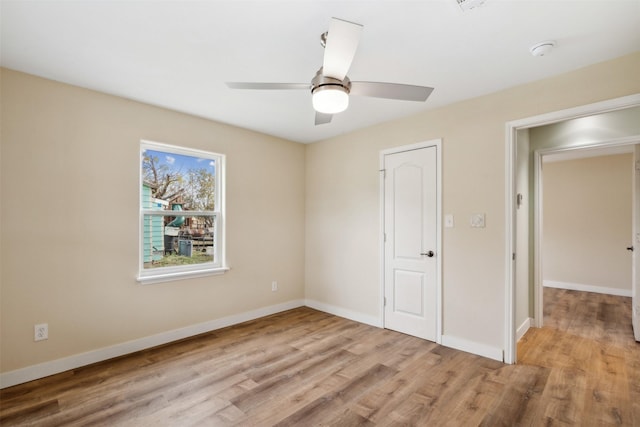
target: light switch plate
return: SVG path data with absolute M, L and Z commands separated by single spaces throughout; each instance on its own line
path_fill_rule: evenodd
M 476 228 L 484 228 L 485 226 L 485 214 L 483 213 L 475 213 L 477 214 L 472 214 L 471 219 L 471 227 Z
M 446 214 L 445 217 L 445 228 L 453 228 L 454 226 L 454 216 L 451 214 Z

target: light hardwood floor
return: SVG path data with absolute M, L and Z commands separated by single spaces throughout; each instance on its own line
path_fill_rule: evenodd
M 542 397 L 545 403 L 544 417 L 552 419 L 560 424 L 587 425 L 619 425 L 640 426 L 640 343 L 635 342 L 631 322 L 631 298 L 583 292 L 544 288 L 544 328 L 529 330 L 518 345 L 519 363 L 549 368 L 549 377 Z
M 529 330 L 519 345 L 520 364 L 508 365 L 387 330 L 379 329 L 306 308 L 296 309 L 175 343 L 2 390 L 0 394 L 0 425 L 75 426 L 205 426 L 228 425 L 251 426 L 372 425 L 459 426 L 572 425 L 640 425 L 640 345 L 634 342 L 629 332 L 630 306 L 626 299 L 554 290 L 546 305 L 548 327 Z

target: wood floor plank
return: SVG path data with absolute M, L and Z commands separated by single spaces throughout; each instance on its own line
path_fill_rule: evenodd
M 627 365 L 627 369 L 629 392 L 629 397 L 631 404 L 631 424 L 635 426 L 640 425 L 640 356 L 631 360 Z
M 616 347 L 602 348 L 600 352 L 594 352 L 591 367 L 592 374 L 588 379 L 588 387 L 592 390 L 590 394 L 586 396 L 585 411 L 587 417 L 597 423 L 615 425 L 621 425 L 627 422 L 631 422 L 628 382 L 628 378 L 626 374 L 624 350 Z
M 351 409 L 347 408 L 341 413 L 326 422 L 322 422 L 321 425 L 329 427 L 344 427 L 355 426 L 364 427 L 375 426 L 375 424 L 369 420 L 356 413 L 351 411 Z
M 580 397 L 586 395 L 587 380 L 587 376 L 585 372 L 579 369 L 571 368 L 560 368 L 551 370 L 546 386 L 542 395 L 542 401 L 546 402 L 545 405 L 541 405 L 540 410 L 537 415 L 541 419 L 571 425 L 579 425 L 578 422 L 583 417 L 585 400 Z
M 399 405 L 415 392 L 418 388 L 432 376 L 435 368 L 441 361 L 442 357 L 432 352 L 429 352 L 416 359 L 408 366 L 397 374 L 383 385 L 372 390 L 365 394 L 352 405 L 353 411 L 359 414 L 365 418 L 374 422 L 378 422 L 388 416 Z
M 308 378 L 312 378 L 316 376 L 343 366 L 351 362 L 356 360 L 355 356 L 343 350 L 334 350 L 333 352 L 325 353 L 311 358 L 300 364 L 289 371 L 281 372 L 277 377 L 273 377 L 261 383 L 253 389 L 232 399 L 232 403 L 246 412 L 250 412 L 254 411 L 262 405 L 270 403 L 271 396 L 298 392 L 301 382 Z
M 399 420 L 407 425 L 428 425 L 436 423 L 438 419 L 444 419 L 451 416 L 449 405 L 457 403 L 459 393 L 479 372 L 476 367 L 471 361 L 479 357 L 443 348 L 434 349 L 442 356 L 442 360 L 431 376 L 426 379 L 406 401 L 401 403 L 392 411 L 394 423 Z M 384 420 L 379 424 L 386 425 Z
M 449 404 L 442 407 L 441 412 L 447 411 L 451 414 L 447 419 L 434 420 L 433 424 L 453 425 L 460 426 L 473 426 L 480 425 L 483 419 L 501 393 L 505 386 L 502 381 L 496 381 L 495 372 L 487 372 L 484 375 L 471 379 L 467 385 L 460 390 L 459 398 L 451 400 Z
M 378 364 L 347 383 L 341 388 L 332 391 L 320 397 L 284 419 L 276 425 L 281 427 L 288 426 L 311 425 L 318 425 L 327 420 L 327 414 L 337 413 L 341 414 L 341 408 L 344 408 L 346 404 L 356 399 L 369 389 L 370 387 L 374 387 L 381 382 L 394 375 L 397 371 L 383 365 Z
M 38 402 L 32 405 L 16 408 L 12 410 L 4 411 L 0 419 L 0 425 L 25 425 L 29 422 L 51 418 L 60 412 L 59 404 L 57 399 L 49 399 L 49 400 Z
M 500 368 L 510 373 L 510 380 L 505 386 L 500 394 L 493 403 L 492 407 L 479 425 L 485 426 L 526 425 L 528 420 L 535 418 L 541 395 L 546 385 L 550 370 L 546 368 L 522 365 Z

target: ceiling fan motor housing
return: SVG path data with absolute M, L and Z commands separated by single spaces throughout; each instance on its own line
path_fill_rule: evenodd
M 316 90 L 321 90 L 321 88 L 326 87 L 333 89 L 339 87 L 343 88 L 346 93 L 350 93 L 351 85 L 349 78 L 345 76 L 344 80 L 341 80 L 327 76 L 322 74 L 322 67 L 316 75 L 312 80 L 311 85 L 311 91 L 312 95 Z

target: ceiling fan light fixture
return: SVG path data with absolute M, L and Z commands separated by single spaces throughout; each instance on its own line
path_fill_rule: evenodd
M 312 95 L 312 100 L 313 108 L 318 112 L 326 114 L 334 114 L 339 113 L 347 109 L 349 104 L 349 97 L 348 90 L 344 87 L 340 85 L 325 85 L 314 88 Z

